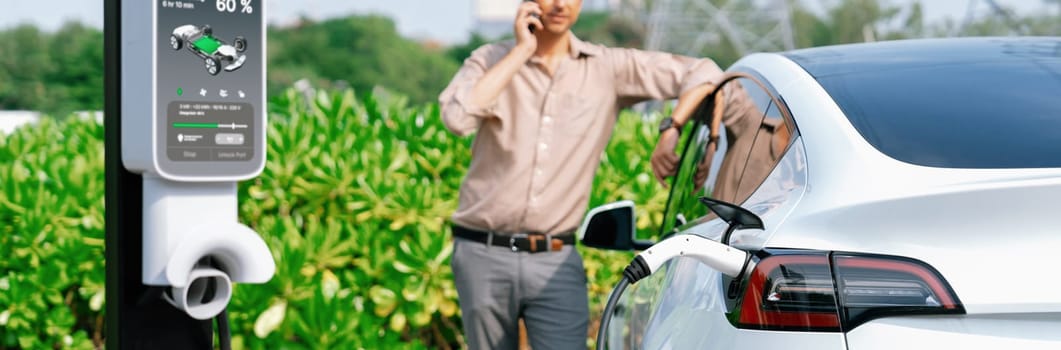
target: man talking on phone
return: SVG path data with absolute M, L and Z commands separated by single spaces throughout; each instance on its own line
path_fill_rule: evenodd
M 712 91 L 723 73 L 712 60 L 623 48 L 611 48 L 581 41 L 569 31 L 580 15 L 582 0 L 540 0 L 522 2 L 516 12 L 513 40 L 485 45 L 473 52 L 440 96 L 441 116 L 448 129 L 461 137 L 475 132 L 472 160 L 460 190 L 458 210 L 453 214 L 454 253 L 451 262 L 463 317 L 464 337 L 470 349 L 517 349 L 519 319 L 524 320 L 533 349 L 585 349 L 588 329 L 587 281 L 580 254 L 574 248 L 574 233 L 586 210 L 592 181 L 620 109 L 642 101 L 680 98 L 674 112 L 660 127 L 661 135 L 651 161 L 654 174 L 661 183 L 675 172 L 678 159 L 674 151 L 681 129 L 701 99 Z

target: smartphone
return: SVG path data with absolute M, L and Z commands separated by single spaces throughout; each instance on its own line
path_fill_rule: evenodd
M 532 23 L 531 25 L 528 25 L 528 29 L 532 34 L 534 33 L 536 28 L 535 28 Z M 540 15 L 536 14 L 531 14 L 532 17 L 540 20 Z M 525 2 L 533 2 L 536 0 L 522 0 Z

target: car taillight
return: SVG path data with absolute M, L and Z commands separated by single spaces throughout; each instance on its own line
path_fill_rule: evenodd
M 840 331 L 840 322 L 835 295 L 835 288 L 827 254 L 817 255 L 776 255 L 762 259 L 751 274 L 741 304 L 738 325 L 743 328 L 793 330 Z
M 925 263 L 911 259 L 890 256 L 862 255 L 835 253 L 832 258 L 834 273 L 836 277 L 838 293 L 845 321 L 844 328 L 851 329 L 869 320 L 891 315 L 938 314 L 959 314 L 965 312 L 953 291 L 937 271 Z
M 892 315 L 964 313 L 961 305 L 951 289 L 935 270 L 922 262 L 898 257 L 819 252 L 786 251 L 782 254 L 766 256 L 760 260 L 748 278 L 735 322 L 741 328 L 772 330 L 813 331 L 838 331 L 849 330 L 871 319 Z

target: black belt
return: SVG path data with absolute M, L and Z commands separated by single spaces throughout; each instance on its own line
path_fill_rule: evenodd
M 549 251 L 559 251 L 563 245 L 573 245 L 575 240 L 574 235 L 569 233 L 564 234 L 552 235 L 537 233 L 519 233 L 509 234 L 489 231 L 482 231 L 471 229 L 457 225 L 453 225 L 453 236 L 491 245 L 511 248 L 513 252 L 523 251 L 533 253 Z

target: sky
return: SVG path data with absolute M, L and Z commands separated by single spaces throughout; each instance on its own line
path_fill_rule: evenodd
M 465 42 L 475 25 L 474 13 L 475 9 L 474 0 L 264 0 L 268 9 L 268 19 L 270 23 L 279 24 L 289 23 L 303 16 L 316 19 L 345 16 L 351 14 L 382 14 L 394 19 L 400 32 L 405 36 L 420 39 L 429 39 L 451 44 Z M 34 23 L 47 30 L 53 30 L 70 20 L 77 20 L 95 27 L 102 27 L 103 15 L 102 0 L 0 0 L 0 29 L 24 23 Z M 893 4 L 904 5 L 914 1 L 922 1 L 926 18 L 930 23 L 948 17 L 960 21 L 964 18 L 967 6 L 973 1 L 978 3 L 976 8 L 980 11 L 988 11 L 985 0 L 890 0 Z M 1043 8 L 1043 0 L 997 0 L 1001 5 L 1014 7 L 1019 13 L 1029 13 Z M 839 0 L 803 0 L 813 2 L 834 2 Z

